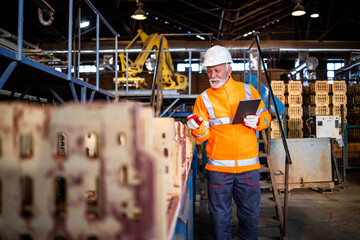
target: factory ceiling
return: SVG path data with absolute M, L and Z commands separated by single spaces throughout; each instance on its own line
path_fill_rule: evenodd
M 175 40 L 201 40 L 191 33 L 211 33 L 213 40 L 223 40 L 232 41 L 253 39 L 253 31 L 259 31 L 261 40 L 295 40 L 330 41 L 359 41 L 360 37 L 356 32 L 360 24 L 360 0 L 303 0 L 301 3 L 307 11 L 305 15 L 297 17 L 290 15 L 295 4 L 294 0 L 216 0 L 212 1 L 204 0 L 193 1 L 189 0 L 141 0 L 147 15 L 147 19 L 142 21 L 135 20 L 130 17 L 136 8 L 136 0 L 90 0 L 103 16 L 120 36 L 119 41 L 129 41 L 135 37 L 140 27 L 147 33 L 180 33 L 185 35 Z M 39 46 L 51 43 L 66 43 L 68 38 L 68 26 L 67 21 L 69 14 L 69 1 L 61 0 L 47 0 L 48 5 L 55 11 L 54 18 L 51 25 L 45 26 L 40 23 L 38 17 L 38 7 L 45 0 L 24 0 L 24 40 Z M 81 19 L 90 19 L 90 25 L 82 30 L 82 40 L 87 41 L 94 41 L 96 32 L 96 16 L 87 5 L 85 1 L 74 0 L 74 20 L 73 29 L 75 37 L 78 31 L 79 7 L 81 7 Z M 17 1 L 2 1 L 0 11 L 0 28 L 15 35 L 17 34 Z M 100 37 L 104 40 L 113 36 L 103 23 L 101 23 Z M 310 18 L 310 14 L 315 10 L 320 14 L 320 18 Z M 44 13 L 44 19 L 48 18 Z M 205 41 L 208 36 L 204 35 Z

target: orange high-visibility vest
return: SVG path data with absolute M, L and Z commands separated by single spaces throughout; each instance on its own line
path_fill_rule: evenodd
M 252 85 L 236 81 L 230 76 L 229 80 L 221 87 L 217 89 L 209 88 L 199 95 L 196 100 L 193 113 L 201 116 L 204 120 L 198 129 L 190 131 L 196 141 L 201 142 L 208 140 L 206 148 L 208 161 L 205 168 L 208 170 L 222 172 L 237 173 L 259 169 L 260 167 L 257 138 L 255 130 L 242 124 L 231 124 L 235 114 L 240 100 L 261 98 L 258 92 Z M 260 131 L 267 128 L 271 122 L 271 117 L 263 101 L 261 100 L 256 114 L 260 116 L 260 123 L 256 130 Z

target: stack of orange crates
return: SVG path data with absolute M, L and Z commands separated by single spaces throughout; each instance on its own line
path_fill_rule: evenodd
M 347 85 L 345 81 L 334 81 L 333 85 L 332 86 L 332 115 L 340 116 L 341 118 L 341 105 L 344 105 L 344 117 L 343 121 L 346 122 L 347 110 Z
M 274 95 L 285 105 L 286 103 L 285 93 L 286 91 L 286 86 L 284 82 L 285 81 L 277 80 L 275 81 L 271 81 L 271 87 Z M 280 139 L 281 137 L 280 128 L 277 120 L 276 119 L 271 121 L 271 138 L 274 139 Z M 283 119 L 282 121 L 282 127 L 283 125 Z
M 302 138 L 303 136 L 303 109 L 302 104 L 303 106 L 302 86 L 302 82 L 300 81 L 290 81 L 287 85 L 287 91 L 288 93 L 287 98 L 288 112 L 287 110 L 288 120 L 288 138 Z
M 330 86 L 326 80 L 320 80 L 315 82 L 315 84 L 311 84 L 310 86 L 311 92 L 310 98 L 311 108 L 311 114 L 312 116 L 317 115 L 329 115 L 330 113 L 330 109 L 329 105 L 330 103 L 330 99 L 329 92 Z

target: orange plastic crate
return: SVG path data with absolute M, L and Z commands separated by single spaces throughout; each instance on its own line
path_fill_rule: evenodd
M 299 116 L 297 117 L 303 116 L 303 110 L 302 105 L 298 104 L 292 104 L 294 105 L 289 105 L 288 110 L 287 108 L 288 112 L 287 112 L 289 117 L 292 116 Z
M 341 116 L 341 104 L 334 104 L 332 110 L 332 114 L 337 116 Z M 344 107 L 344 116 L 347 116 L 347 108 L 345 104 Z
M 281 133 L 279 128 L 272 128 L 271 131 L 271 138 L 274 139 L 281 139 Z
M 285 83 L 282 81 L 271 81 L 271 87 L 273 91 L 273 93 L 280 93 L 284 94 L 285 92 Z
M 288 120 L 288 128 L 291 129 L 302 129 L 303 127 L 303 121 L 302 117 L 290 117 Z
M 302 94 L 300 93 L 290 92 L 287 98 L 288 105 L 289 104 L 302 104 L 303 102 Z
M 354 93 L 360 93 L 360 84 L 355 84 L 353 85 L 354 87 Z
M 302 83 L 299 81 L 290 81 L 287 86 L 288 91 L 289 93 L 294 92 L 300 92 L 301 94 L 302 90 Z
M 335 94 L 335 92 L 339 92 L 346 93 L 347 91 L 347 85 L 345 81 L 334 81 L 332 88 L 332 90 Z
M 345 92 L 334 92 L 332 98 L 332 103 L 335 104 L 342 104 L 346 105 L 347 101 L 347 97 Z
M 291 138 L 303 138 L 303 131 L 300 129 L 289 129 L 288 134 L 288 136 L 286 137 Z
M 330 104 L 329 96 L 328 93 L 318 93 L 314 95 L 311 95 L 310 97 L 311 105 L 324 104 Z
M 351 97 L 350 102 L 353 104 L 360 104 L 360 95 L 355 95 Z
M 314 115 L 329 115 L 330 113 L 330 109 L 329 105 L 322 104 L 322 105 L 311 106 L 311 114 Z
M 279 129 L 280 128 L 278 123 L 277 119 L 273 119 L 275 120 L 271 120 L 271 128 L 275 129 Z M 281 123 L 282 127 L 284 127 L 284 123 L 283 125 L 284 122 L 282 118 Z
M 327 81 L 316 81 L 315 84 L 311 84 L 310 86 L 311 90 L 312 93 L 327 92 L 329 92 L 329 85 Z

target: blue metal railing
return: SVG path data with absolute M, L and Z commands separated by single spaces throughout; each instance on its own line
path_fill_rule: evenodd
M 89 0 L 85 0 L 86 4 L 93 10 L 96 15 L 96 84 L 94 89 L 87 83 L 82 84 L 79 78 L 79 73 L 76 78 L 72 77 L 72 69 L 74 65 L 72 61 L 73 53 L 73 45 L 72 47 L 73 39 L 73 0 L 69 0 L 68 34 L 68 40 L 67 58 L 68 62 L 67 67 L 67 74 L 65 79 L 69 80 L 70 82 L 69 86 L 74 99 L 77 103 L 79 101 L 75 89 L 74 83 L 77 85 L 81 85 L 81 102 L 86 103 L 86 89 L 88 88 L 92 90 L 89 102 L 91 102 L 96 91 L 107 96 L 107 98 L 112 95 L 108 92 L 100 89 L 99 84 L 100 84 L 99 73 L 99 46 L 100 24 L 100 20 L 107 27 L 114 36 L 115 40 L 115 67 L 118 63 L 118 37 L 120 36 L 111 26 Z M 23 46 L 24 38 L 23 40 L 24 16 L 24 0 L 18 0 L 18 18 L 17 41 L 17 50 L 16 57 L 9 65 L 1 77 L 0 82 L 0 89 L 3 87 L 9 77 L 12 73 L 18 62 L 21 62 L 28 65 L 36 64 L 25 59 L 23 55 Z M 61 75 L 57 74 L 52 71 L 39 67 L 34 68 L 45 70 L 45 72 L 55 75 L 58 77 L 65 78 Z M 58 94 L 53 94 L 56 92 L 50 91 L 60 102 L 65 103 Z M 115 98 L 118 94 L 118 82 L 115 80 Z M 79 27 L 79 35 L 77 36 L 80 42 L 81 40 L 81 31 Z M 115 79 L 117 79 L 118 74 L 117 67 L 115 69 Z M 1 52 L 4 55 L 9 55 L 11 60 L 12 58 L 5 50 Z M 78 62 L 80 62 L 80 52 L 79 50 Z M 79 48 L 80 50 L 80 43 L 79 44 Z

